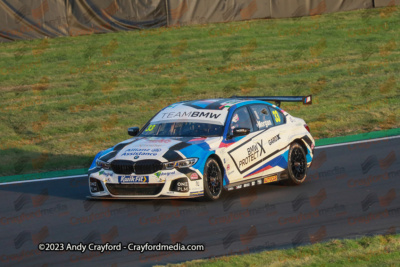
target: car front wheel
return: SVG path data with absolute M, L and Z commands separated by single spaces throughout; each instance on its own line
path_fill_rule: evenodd
M 217 200 L 220 196 L 222 192 L 222 173 L 220 168 L 216 160 L 212 158 L 209 158 L 206 162 L 204 170 L 203 180 L 204 188 L 204 198 L 207 200 Z

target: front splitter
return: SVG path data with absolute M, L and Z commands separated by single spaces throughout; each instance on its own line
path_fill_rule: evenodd
M 135 199 L 139 200 L 150 199 L 148 200 L 161 199 L 179 199 L 198 198 L 203 196 L 186 196 L 176 197 L 178 196 L 172 197 L 167 196 L 151 197 L 121 197 L 103 196 L 86 196 L 87 199 L 94 200 L 131 200 Z

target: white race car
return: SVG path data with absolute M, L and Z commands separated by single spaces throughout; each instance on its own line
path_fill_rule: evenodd
M 312 161 L 315 142 L 305 121 L 290 115 L 279 107 L 281 101 L 311 104 L 311 96 L 300 97 L 235 97 L 224 99 L 214 99 L 186 101 L 173 104 L 159 111 L 140 131 L 138 127 L 129 128 L 128 133 L 134 137 L 98 153 L 89 169 L 89 187 L 92 199 L 117 198 L 177 198 L 204 197 L 210 200 L 217 200 L 224 190 L 231 190 L 284 180 L 291 184 L 303 184 Z M 275 101 L 276 105 L 271 104 L 266 101 Z

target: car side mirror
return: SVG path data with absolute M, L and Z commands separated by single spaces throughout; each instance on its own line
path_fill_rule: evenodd
M 233 130 L 233 134 L 232 138 L 233 137 L 248 135 L 250 133 L 250 129 L 248 128 L 236 128 L 234 129 Z
M 135 136 L 137 135 L 139 131 L 139 127 L 132 127 L 128 128 L 128 134 L 131 136 Z

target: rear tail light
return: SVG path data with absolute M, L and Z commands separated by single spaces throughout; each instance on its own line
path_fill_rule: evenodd
M 310 132 L 310 130 L 307 124 L 304 125 L 304 127 L 308 130 L 306 131 Z

